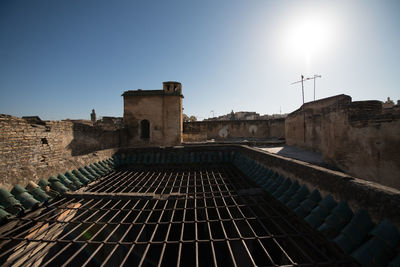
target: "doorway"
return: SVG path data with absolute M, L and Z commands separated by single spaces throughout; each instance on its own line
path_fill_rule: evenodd
M 141 139 L 148 140 L 150 137 L 150 124 L 148 120 L 142 120 L 140 124 L 141 128 L 140 126 L 141 130 L 140 135 Z

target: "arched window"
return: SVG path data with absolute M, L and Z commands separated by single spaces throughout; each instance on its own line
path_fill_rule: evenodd
M 141 126 L 141 133 L 140 135 L 141 139 L 149 139 L 150 137 L 150 124 L 148 120 L 142 120 L 140 124 Z

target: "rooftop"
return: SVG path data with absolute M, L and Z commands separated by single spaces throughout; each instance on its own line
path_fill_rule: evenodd
M 399 247 L 400 236 L 394 224 L 400 223 L 397 211 L 398 191 L 374 188 L 374 194 L 366 194 L 372 184 L 338 173 L 241 146 L 194 146 L 171 148 L 122 149 L 110 159 L 88 165 L 63 175 L 40 181 L 39 186 L 44 189 L 49 185 L 52 190 L 62 194 L 53 194 L 53 199 L 40 204 L 21 188 L 10 191 L 16 198 L 21 199 L 26 215 L 21 210 L 21 204 L 16 200 L 2 205 L 15 215 L 8 218 L 9 223 L 0 227 L 0 264 L 12 265 L 117 266 L 213 266 L 316 266 L 357 266 L 357 262 L 364 264 L 377 263 L 375 257 L 380 257 L 378 264 L 385 266 L 391 261 L 396 263 L 396 251 Z M 26 186 L 27 190 L 34 195 L 38 193 L 38 189 Z M 343 185 L 350 189 L 342 191 Z M 373 253 L 365 253 L 373 248 Z
M 179 96 L 183 97 L 183 96 L 180 91 L 170 92 L 166 92 L 163 90 L 145 90 L 139 89 L 137 90 L 130 90 L 126 91 L 121 95 L 124 96 Z

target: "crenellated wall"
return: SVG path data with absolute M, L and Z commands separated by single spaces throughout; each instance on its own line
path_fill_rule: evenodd
M 382 103 L 378 101 L 360 101 L 352 102 L 350 96 L 341 95 L 304 104 L 302 108 L 288 115 L 286 119 L 286 144 L 308 148 L 322 153 L 324 161 L 335 165 L 347 173 L 366 180 L 375 182 L 395 188 L 400 189 L 400 108 L 394 108 L 390 110 L 382 110 Z
M 90 123 L 85 121 L 73 121 L 69 120 L 57 121 L 34 121 L 28 119 L 18 118 L 7 115 L 0 115 L 0 186 L 8 188 L 12 185 L 19 183 L 24 185 L 30 180 L 37 180 L 41 178 L 47 178 L 52 175 L 72 169 L 82 165 L 109 157 L 113 154 L 113 148 L 119 148 L 122 132 L 119 130 L 113 131 L 105 130 L 100 127 L 94 126 Z

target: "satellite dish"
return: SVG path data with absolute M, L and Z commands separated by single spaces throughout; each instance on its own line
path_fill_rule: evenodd
M 228 129 L 225 127 L 223 127 L 223 128 L 219 130 L 219 135 L 220 137 L 225 139 L 227 137 L 228 133 Z

